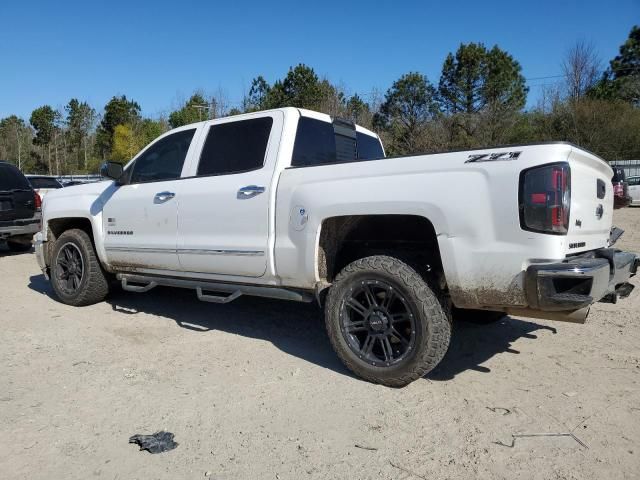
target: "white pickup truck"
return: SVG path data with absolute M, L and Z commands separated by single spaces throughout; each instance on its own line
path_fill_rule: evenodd
M 627 280 L 638 270 L 638 255 L 610 248 L 619 231 L 612 229 L 613 197 L 610 166 L 596 156 L 567 142 L 386 158 L 380 140 L 374 132 L 330 116 L 296 108 L 283 108 L 202 122 L 174 129 L 151 143 L 125 166 L 111 162 L 103 166 L 103 174 L 111 180 L 51 192 L 44 199 L 42 229 L 36 236 L 37 260 L 61 302 L 79 306 L 103 301 L 115 279 L 128 291 L 143 292 L 160 285 L 195 289 L 200 300 L 224 304 L 244 294 L 324 304 L 327 330 L 334 349 L 348 368 L 365 379 L 391 386 L 402 386 L 424 375 L 441 361 L 449 345 L 452 315 L 476 310 L 478 317 L 488 319 L 505 314 L 584 322 L 591 303 L 627 297 L 634 287 Z

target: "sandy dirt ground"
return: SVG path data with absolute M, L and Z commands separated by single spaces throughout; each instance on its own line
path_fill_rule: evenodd
M 321 313 L 314 306 L 249 298 L 226 305 L 199 303 L 192 291 L 161 289 L 144 294 L 118 292 L 108 302 L 85 308 L 70 308 L 54 300 L 48 283 L 39 271 L 33 253 L 14 255 L 0 251 L 0 478 L 5 479 L 329 479 L 442 479 L 451 478 L 602 479 L 640 479 L 640 290 L 616 305 L 596 304 L 585 326 L 512 318 L 491 326 L 457 323 L 450 351 L 435 372 L 401 390 L 372 385 L 353 377 L 337 360 L 324 333 Z M 127 443 L 131 434 L 150 433 L 163 429 L 174 432 L 178 448 L 154 456 Z M 617 211 L 616 224 L 628 230 L 618 246 L 640 252 L 640 208 Z M 566 433 L 576 435 L 518 437 L 512 434 Z

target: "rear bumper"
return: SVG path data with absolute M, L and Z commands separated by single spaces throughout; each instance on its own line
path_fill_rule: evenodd
M 0 239 L 6 239 L 10 237 L 21 235 L 32 235 L 40 230 L 41 214 L 37 213 L 34 217 L 30 218 L 7 221 L 0 221 Z
M 572 311 L 584 308 L 598 301 L 616 302 L 618 298 L 624 298 L 630 294 L 634 287 L 627 281 L 639 270 L 640 258 L 636 254 L 611 248 L 603 248 L 575 257 L 571 257 L 560 263 L 544 263 L 530 265 L 526 271 L 525 288 L 529 308 L 545 311 Z

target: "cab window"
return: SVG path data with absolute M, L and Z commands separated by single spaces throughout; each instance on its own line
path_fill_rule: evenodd
M 177 132 L 167 136 L 158 141 L 137 158 L 132 168 L 130 183 L 135 183 L 170 180 L 179 178 L 181 174 L 184 162 L 195 131 L 195 129 L 190 129 Z
M 201 155 L 197 171 L 197 176 L 225 175 L 245 172 L 262 168 L 264 164 L 266 152 L 273 121 L 271 117 L 257 118 L 224 123 L 211 126 L 206 139 Z

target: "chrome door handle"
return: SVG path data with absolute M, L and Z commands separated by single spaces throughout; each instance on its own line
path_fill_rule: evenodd
M 154 199 L 154 203 L 158 204 L 159 203 L 163 203 L 175 197 L 175 193 L 167 191 L 163 191 L 165 192 L 160 192 L 155 194 Z
M 266 188 L 262 186 L 251 185 L 240 188 L 237 193 L 237 199 L 248 199 L 256 196 L 264 192 Z

